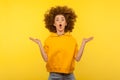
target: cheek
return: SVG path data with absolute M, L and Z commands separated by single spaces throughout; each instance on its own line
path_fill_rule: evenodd
M 64 25 L 66 26 L 67 24 L 65 21 Z
M 57 22 L 55 22 L 55 25 L 59 25 L 59 23 Z
M 57 26 L 57 23 L 55 21 L 54 26 Z

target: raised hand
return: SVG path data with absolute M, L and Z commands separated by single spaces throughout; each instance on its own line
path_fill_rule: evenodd
M 80 59 L 82 55 L 84 50 L 85 44 L 93 39 L 93 37 L 89 37 L 91 38 L 84 38 L 80 48 L 76 57 L 75 56 L 76 61 L 80 61 Z
M 40 40 L 39 39 L 35 39 L 31 37 L 29 37 L 29 39 L 38 44 L 40 49 L 41 54 L 45 62 L 47 62 L 48 58 L 47 60 L 47 55 L 44 50 L 44 48 L 43 48 Z
M 29 39 L 38 44 L 42 43 L 41 42 L 39 39 L 35 39 L 31 37 L 29 37 Z
M 88 38 L 84 38 L 83 41 L 86 43 L 92 40 L 94 38 L 92 37 Z

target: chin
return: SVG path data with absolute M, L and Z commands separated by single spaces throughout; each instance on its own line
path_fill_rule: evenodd
M 60 32 L 64 31 L 64 29 L 59 29 Z

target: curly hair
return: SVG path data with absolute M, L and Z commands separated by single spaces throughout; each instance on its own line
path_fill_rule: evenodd
M 69 32 L 67 31 L 71 32 L 72 32 L 72 31 L 74 27 L 74 22 L 75 22 L 77 17 L 75 13 L 72 9 L 67 7 L 68 6 L 58 6 L 54 7 L 51 7 L 51 9 L 47 11 L 44 15 L 45 19 L 44 18 L 45 23 L 45 27 L 51 32 L 57 33 L 56 32 L 56 27 L 52 24 L 54 24 L 54 20 L 56 15 L 63 15 L 65 17 L 67 24 L 67 26 L 65 26 L 65 32 Z

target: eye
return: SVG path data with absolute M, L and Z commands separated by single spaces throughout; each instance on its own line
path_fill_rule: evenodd
M 56 17 L 55 21 L 59 21 L 58 17 L 57 19 Z
M 62 18 L 62 22 L 63 21 L 66 19 Z
M 63 17 L 62 16 L 61 21 L 65 21 L 65 18 Z

